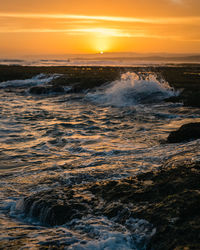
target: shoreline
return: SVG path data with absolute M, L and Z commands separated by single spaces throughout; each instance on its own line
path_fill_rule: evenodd
M 100 181 L 91 183 L 70 185 L 70 186 L 65 185 L 36 192 L 24 197 L 22 209 L 25 216 L 29 217 L 30 215 L 44 225 L 51 226 L 62 225 L 74 219 L 78 219 L 91 214 L 95 216 L 101 215 L 113 220 L 122 225 L 130 218 L 136 218 L 147 221 L 156 228 L 156 232 L 151 239 L 147 239 L 147 249 L 160 249 L 164 250 L 179 249 L 200 249 L 200 188 L 199 184 L 200 180 L 200 162 L 179 161 L 176 156 L 157 170 L 117 180 Z M 68 86 L 72 86 L 72 92 L 83 92 L 113 81 L 120 79 L 121 74 L 129 71 L 141 74 L 152 73 L 165 80 L 176 90 L 180 90 L 180 95 L 165 100 L 171 102 L 183 102 L 183 104 L 189 106 L 200 107 L 200 65 L 179 67 L 133 67 L 129 68 L 125 67 L 85 67 L 58 66 L 52 67 L 18 66 L 5 66 L 0 65 L 0 88 L 1 82 L 6 81 L 29 79 L 39 74 L 60 74 L 59 78 L 53 79 L 50 83 L 52 88 L 60 89 L 62 94 L 62 87 Z M 5 248 L 23 247 L 24 238 L 18 240 L 1 242 L 1 245 Z M 64 249 L 65 245 L 57 245 L 52 242 L 47 246 L 40 249 Z M 40 95 L 44 94 L 44 92 L 30 92 L 30 94 Z
M 52 86 L 61 87 L 68 86 L 72 87 L 72 92 L 81 92 L 98 87 L 106 83 L 109 83 L 116 80 L 119 80 L 122 74 L 128 72 L 133 72 L 137 74 L 142 74 L 149 73 L 156 74 L 158 78 L 163 79 L 168 82 L 171 87 L 180 92 L 179 96 L 169 98 L 165 101 L 176 102 L 182 102 L 185 106 L 200 107 L 200 64 L 182 64 L 179 66 L 171 66 L 127 67 L 91 66 L 93 67 L 83 66 L 20 66 L 0 65 L 0 85 L 1 87 L 1 82 L 15 80 L 21 80 L 28 79 L 40 74 L 59 74 L 61 76 L 51 82 Z
M 179 162 L 173 163 L 172 161 L 165 164 L 157 170 L 139 174 L 133 177 L 129 177 L 118 180 L 101 181 L 92 183 L 59 187 L 52 189 L 40 191 L 24 198 L 20 202 L 24 216 L 29 218 L 31 213 L 32 218 L 44 226 L 51 227 L 62 225 L 76 219 L 86 218 L 92 216 L 102 216 L 121 225 L 125 225 L 132 218 L 139 221 L 148 227 L 148 232 L 146 236 L 139 245 L 148 250 L 153 249 L 163 250 L 200 249 L 200 188 L 199 184 L 200 178 L 200 162 Z M 65 244 L 57 245 L 52 242 L 42 249 L 65 249 Z M 9 242 L 5 242 L 5 247 L 10 247 Z M 21 246 L 19 241 L 15 245 Z

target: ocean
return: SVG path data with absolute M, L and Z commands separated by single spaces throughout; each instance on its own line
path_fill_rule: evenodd
M 155 171 L 167 162 L 190 161 L 200 161 L 200 140 L 185 142 L 177 144 L 170 144 L 166 142 L 169 133 L 187 122 L 200 122 L 200 112 L 199 108 L 185 106 L 181 103 L 164 102 L 164 99 L 179 95 L 179 91 L 175 90 L 163 79 L 157 78 L 155 74 L 147 72 L 142 76 L 129 71 L 122 74 L 121 78 L 92 89 L 75 93 L 70 90 L 71 86 L 65 86 L 65 91 L 61 93 L 50 92 L 40 95 L 35 95 L 30 92 L 31 87 L 49 85 L 52 80 L 58 78 L 59 74 L 40 74 L 28 79 L 4 81 L 0 83 L 0 164 L 0 243 L 1 249 L 14 249 L 14 245 L 19 249 L 44 249 L 52 246 L 53 249 L 145 249 L 149 240 L 156 232 L 156 227 L 146 220 L 131 215 L 126 217 L 123 224 L 119 222 L 119 216 L 123 216 L 120 210 L 111 218 L 99 212 L 88 205 L 95 199 L 90 191 L 85 191 L 86 186 L 107 181 L 116 181 L 150 171 Z M 77 217 L 69 215 L 64 224 L 57 216 L 63 217 L 62 211 L 58 210 L 58 215 L 52 214 L 50 221 L 48 215 L 51 208 L 66 202 L 70 195 L 64 198 L 62 193 L 64 189 L 75 192 L 72 202 L 76 208 Z M 40 202 L 38 198 L 44 194 L 45 199 Z M 26 197 L 30 197 L 31 203 L 28 203 Z M 124 209 L 129 210 L 128 206 L 124 205 Z M 87 202 L 88 209 L 84 208 Z

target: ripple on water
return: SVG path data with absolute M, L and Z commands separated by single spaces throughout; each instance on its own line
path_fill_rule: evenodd
M 0 208 L 1 242 L 6 250 L 14 244 L 20 247 L 33 247 L 54 245 L 58 247 L 65 245 L 70 249 L 103 249 L 107 247 L 111 249 L 141 249 L 145 246 L 144 242 L 154 233 L 153 228 L 148 222 L 131 218 L 123 225 L 116 220 L 110 220 L 100 214 L 89 214 L 81 219 L 77 218 L 64 225 L 55 227 L 45 227 L 41 225 L 37 217 L 34 222 L 32 216 L 23 216 L 22 209 L 17 215 L 15 205 L 21 199 L 44 191 L 67 188 L 105 180 L 116 180 L 157 168 L 165 162 L 176 161 L 185 159 L 190 160 L 200 160 L 199 146 L 200 140 L 177 144 L 170 144 L 164 143 L 169 133 L 183 124 L 193 121 L 200 121 L 200 113 L 199 109 L 184 107 L 180 104 L 162 103 L 151 103 L 145 104 L 148 98 L 147 94 L 143 103 L 135 105 L 131 98 L 135 95 L 131 92 L 128 101 L 120 95 L 128 93 L 122 90 L 124 80 L 126 89 L 131 87 L 136 88 L 128 77 L 121 82 L 113 83 L 105 88 L 86 94 L 69 94 L 61 96 L 41 97 L 30 96 L 21 92 L 0 90 L 0 114 L 1 118 L 0 141 L 0 157 L 1 163 L 0 180 Z M 172 94 L 173 90 L 157 85 L 166 96 Z M 116 100 L 115 90 L 120 98 L 120 102 L 125 101 L 126 106 Z M 143 81 L 145 91 L 149 88 Z M 106 93 L 106 98 L 102 97 L 102 93 Z

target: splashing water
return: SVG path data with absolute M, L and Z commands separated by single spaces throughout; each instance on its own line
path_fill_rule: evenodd
M 113 82 L 106 86 L 102 89 L 99 89 L 94 92 L 87 95 L 89 99 L 101 104 L 109 105 L 118 107 L 129 106 L 133 106 L 138 104 L 153 103 L 157 102 L 166 98 L 177 95 L 173 88 L 171 88 L 167 82 L 162 79 L 158 79 L 158 77 L 154 74 L 139 74 L 127 72 L 128 73 L 122 74 L 121 79 Z
M 54 79 L 59 77 L 61 75 L 57 74 L 55 74 L 47 75 L 42 73 L 38 75 L 29 79 L 21 80 L 13 80 L 2 82 L 0 84 L 0 88 L 14 87 L 17 88 L 15 87 L 35 86 L 47 83 L 49 83 Z
M 34 213 L 38 214 L 40 196 L 49 192 L 49 198 L 44 201 L 51 205 L 41 207 L 40 211 L 42 215 L 50 208 L 63 201 L 60 190 L 67 188 L 76 190 L 79 184 L 81 188 L 90 183 L 100 182 L 106 180 L 117 180 L 140 173 L 156 169 L 166 162 L 175 162 L 184 160 L 193 161 L 200 160 L 199 146 L 200 140 L 177 144 L 160 143 L 166 139 L 170 131 L 176 129 L 186 123 L 200 121 L 200 109 L 185 107 L 178 103 L 161 102 L 163 99 L 177 94 L 167 83 L 153 74 L 145 73 L 137 74 L 128 72 L 122 75 L 121 79 L 87 93 L 66 93 L 62 95 L 45 95 L 37 96 L 31 95 L 28 89 L 32 86 L 49 83 L 53 75 L 40 75 L 30 79 L 4 82 L 0 91 L 0 114 L 1 118 L 0 141 L 0 159 L 1 163 L 0 180 L 0 221 L 1 227 L 0 238 L 0 245 L 7 249 L 14 245 L 18 248 L 37 249 L 54 245 L 61 249 L 62 244 L 68 249 L 145 249 L 147 240 L 155 233 L 155 227 L 146 221 L 131 216 L 124 218 L 131 213 L 132 207 L 125 206 L 126 214 L 123 209 L 112 219 L 105 217 L 101 213 L 96 214 L 88 209 L 88 216 L 71 220 L 67 224 L 53 227 L 46 227 L 42 224 L 40 219 L 33 217 Z M 25 216 L 24 213 L 23 204 L 24 197 L 30 197 L 33 202 Z M 95 198 L 90 194 L 84 193 L 83 205 L 87 205 L 86 201 Z M 74 199 L 74 203 L 81 198 L 79 193 Z M 6 91 L 8 86 L 13 86 L 12 91 Z M 120 218 L 126 219 L 122 226 Z M 19 85 L 21 89 L 17 92 Z

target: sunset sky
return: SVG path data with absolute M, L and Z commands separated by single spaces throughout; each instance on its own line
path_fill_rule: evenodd
M 81 53 L 116 52 L 135 52 L 144 53 L 151 52 L 186 53 L 200 53 L 200 0 L 97 0 L 36 0 L 0 0 L 0 57 L 5 56 L 12 57 L 22 55 L 56 54 Z

